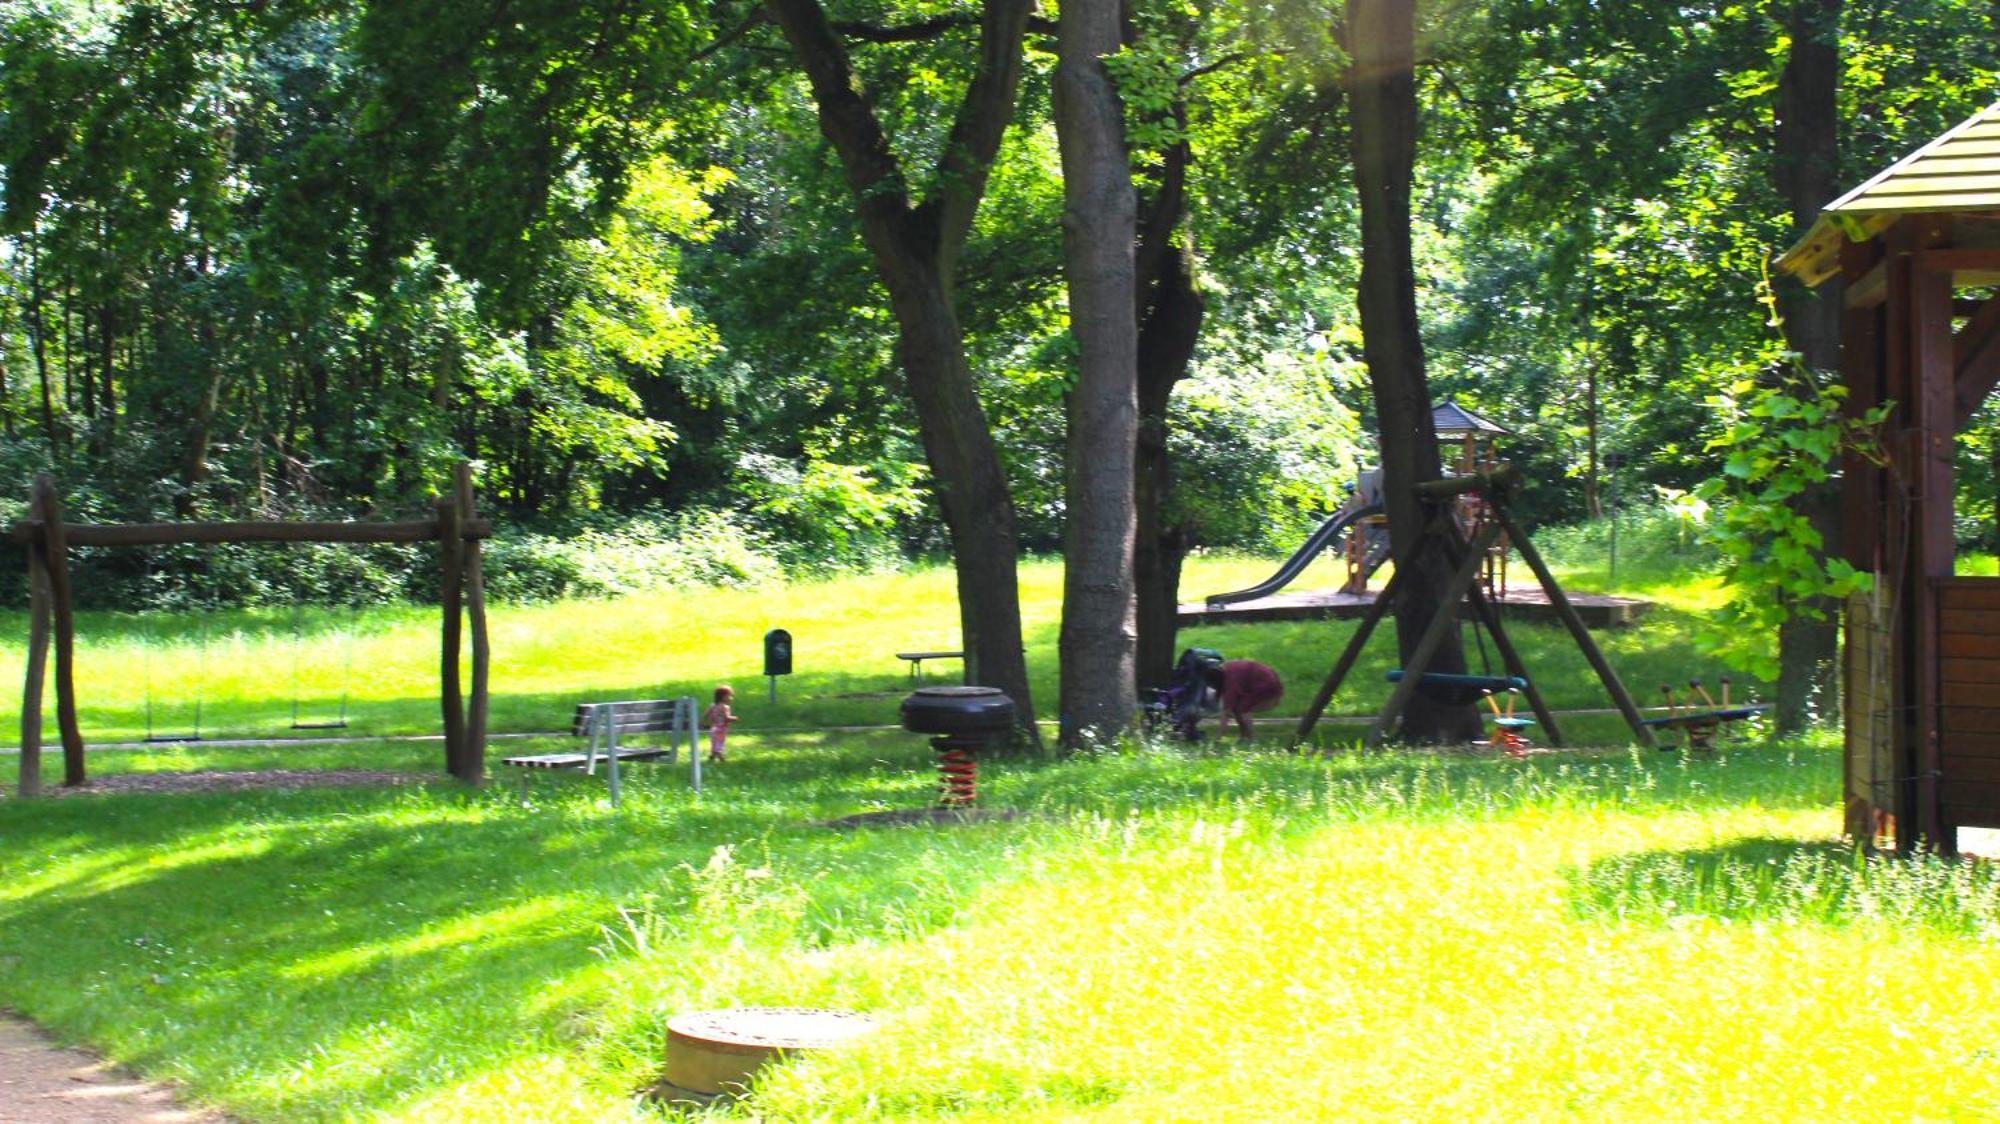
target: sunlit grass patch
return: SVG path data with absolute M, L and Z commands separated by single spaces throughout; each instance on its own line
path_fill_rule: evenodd
M 1869 1105 L 1892 1116 L 1980 1116 L 1999 1103 L 2000 1077 L 1976 1053 L 2000 987 L 1990 966 L 1993 879 L 1957 868 L 1881 867 L 1829 912 L 1818 890 L 1847 876 L 1836 842 L 1838 759 L 1828 748 L 1742 747 L 1704 759 L 1630 750 L 1503 758 L 1401 752 L 1314 758 L 1155 746 L 1057 763 L 994 763 L 981 779 L 986 805 L 1025 813 L 1017 822 L 830 831 L 827 820 L 858 811 L 924 806 L 935 784 L 922 738 L 883 734 L 752 736 L 698 798 L 679 769 L 631 768 L 625 806 L 611 810 L 600 779 L 565 777 L 469 792 L 454 785 L 0 803 L 0 1000 L 256 1120 L 610 1120 L 658 1116 L 637 1097 L 659 1074 L 667 1018 L 686 1011 L 750 1003 L 867 1010 L 883 1030 L 851 1050 L 777 1068 L 737 1112 L 769 1119 L 1156 1119 L 1380 1117 L 1827 1118 Z M 1765 846 L 1789 847 L 1799 874 L 1732 873 Z M 301 749 L 176 747 L 212 765 Z M 408 746 L 340 747 L 342 761 L 399 761 Z M 1942 1027 L 1944 1034 L 1842 1035 L 1855 1010 L 1870 1028 Z M 1925 983 L 1949 971 L 1953 1003 L 1942 1009 Z M 1685 879 L 1671 871 L 1704 862 L 1727 877 Z M 1850 997 L 1854 978 L 1885 981 Z

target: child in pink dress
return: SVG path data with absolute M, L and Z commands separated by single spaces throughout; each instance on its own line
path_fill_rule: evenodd
M 730 706 L 733 696 L 733 689 L 725 684 L 715 688 L 713 704 L 704 712 L 702 722 L 709 727 L 709 752 L 706 760 L 713 762 L 725 762 L 725 745 L 729 726 L 737 720 Z

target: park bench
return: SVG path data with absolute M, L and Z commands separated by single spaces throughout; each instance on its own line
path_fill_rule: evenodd
M 896 652 L 896 658 L 907 661 L 911 664 L 909 677 L 914 680 L 922 681 L 922 661 L 940 659 L 964 659 L 964 651 L 919 651 L 917 652 Z
M 691 696 L 668 700 L 623 701 L 579 704 L 573 717 L 571 735 L 587 739 L 585 751 L 504 757 L 501 763 L 526 770 L 577 770 L 593 776 L 600 756 L 605 761 L 611 800 L 615 807 L 620 799 L 619 762 L 628 761 L 676 760 L 684 731 L 694 790 L 700 791 L 700 757 L 697 745 L 697 703 Z M 666 746 L 621 747 L 620 737 L 667 734 Z M 522 774 L 524 798 L 528 772 Z

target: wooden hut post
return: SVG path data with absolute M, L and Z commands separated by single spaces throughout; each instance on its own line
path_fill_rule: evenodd
M 465 554 L 461 514 L 455 495 L 439 498 L 435 506 L 441 559 L 441 683 L 440 696 L 446 752 L 446 770 L 461 780 L 478 780 L 478 776 L 468 776 L 465 748 L 465 715 L 460 680 L 461 618 Z
M 64 753 L 64 785 L 79 786 L 86 782 L 85 749 L 78 719 L 74 678 L 74 617 L 67 563 L 67 543 L 60 501 L 52 477 L 40 473 L 36 478 L 34 510 L 42 525 L 42 538 L 50 598 L 55 658 L 55 684 L 58 722 Z
M 30 601 L 30 626 L 21 718 L 19 775 L 16 792 L 18 797 L 37 797 L 42 791 L 41 768 L 42 711 L 50 635 L 51 602 L 43 536 L 36 534 L 31 541 L 27 554 Z
M 490 647 L 484 596 L 480 538 L 466 532 L 463 549 L 463 567 L 467 618 L 470 632 L 472 662 L 469 706 L 467 711 L 463 762 L 465 779 L 479 779 L 484 777 L 490 665 Z M 462 522 L 462 534 L 476 524 L 477 515 L 471 465 L 461 461 L 454 470 L 455 498 Z
M 1937 581 L 1952 577 L 1956 550 L 1953 521 L 1955 431 L 1952 329 L 1952 281 L 1950 273 L 1927 269 L 1919 262 L 1912 271 L 1910 333 L 1915 431 L 1922 447 L 1917 450 L 1916 486 L 1921 505 L 1916 530 L 1918 563 L 1912 624 L 1917 643 L 1916 674 L 1919 696 L 1916 718 L 1918 801 L 1918 832 L 1930 846 L 1950 853 L 1955 850 L 1955 834 L 1943 815 L 1938 781 L 1943 768 L 1941 717 L 1944 691 L 1940 662 Z M 1942 236 L 1934 228 L 1920 233 L 1926 242 Z

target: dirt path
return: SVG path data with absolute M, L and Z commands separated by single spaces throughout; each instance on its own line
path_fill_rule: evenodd
M 30 1024 L 10 1015 L 0 1014 L 0 1124 L 222 1124 L 227 1118 L 210 1112 L 182 1108 L 168 1088 L 138 1080 L 84 1051 L 57 1046 Z

